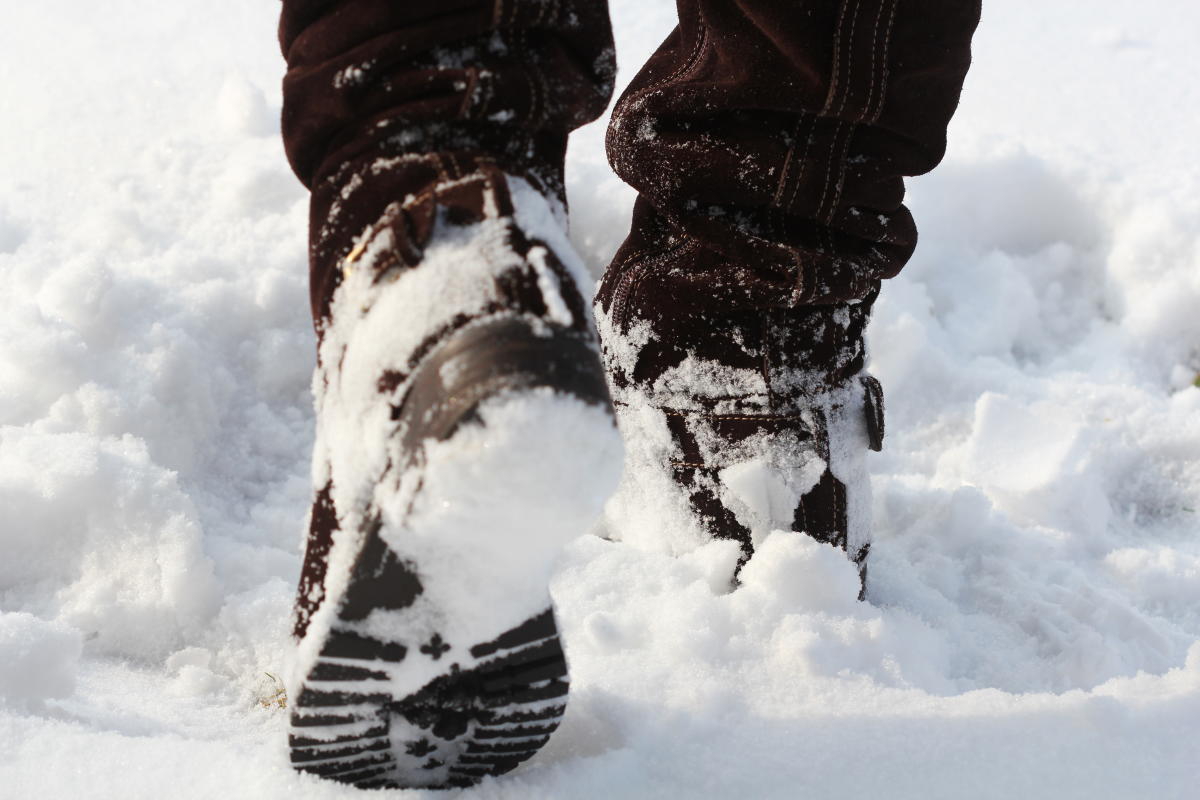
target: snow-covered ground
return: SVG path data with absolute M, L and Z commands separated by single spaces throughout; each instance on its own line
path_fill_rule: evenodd
M 910 190 L 923 241 L 910 267 L 886 287 L 871 329 L 872 367 L 889 393 L 889 443 L 873 459 L 876 534 L 869 605 L 854 602 L 854 573 L 841 556 L 797 536 L 769 538 L 732 594 L 720 587 L 734 552 L 719 542 L 677 561 L 587 536 L 569 546 L 554 581 L 573 668 L 573 701 L 559 735 L 528 767 L 464 793 L 470 797 L 1195 798 L 1200 790 L 1200 424 L 1200 163 L 1193 150 L 1200 116 L 1200 7 L 1193 0 L 989 2 L 946 163 Z M 305 284 L 305 195 L 287 169 L 278 139 L 280 61 L 274 45 L 275 3 L 46 0 L 7 4 L 0 29 L 0 765 L 0 797 L 351 798 L 356 791 L 296 776 L 287 765 L 274 679 L 288 664 L 286 629 L 308 491 L 312 349 Z M 597 270 L 619 242 L 632 197 L 603 164 L 601 123 L 576 136 L 570 158 L 575 243 Z M 671 0 L 613 0 L 624 80 L 671 26 Z

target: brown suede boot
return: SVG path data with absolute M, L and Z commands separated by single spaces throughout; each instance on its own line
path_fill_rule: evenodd
M 563 541 L 584 532 L 619 471 L 620 451 L 582 287 L 589 280 L 566 240 L 562 174 L 567 133 L 599 115 L 608 104 L 615 68 L 606 7 L 591 0 L 405 0 L 284 0 L 279 35 L 289 69 L 284 80 L 283 136 L 290 163 L 312 193 L 310 225 L 311 302 L 319 343 L 313 511 L 296 609 L 297 652 L 289 743 L 293 765 L 301 771 L 364 787 L 465 785 L 512 768 L 541 748 L 563 714 L 568 678 L 547 589 L 550 563 Z
M 882 445 L 883 412 L 879 383 L 863 373 L 863 330 L 882 281 L 898 273 L 916 248 L 916 228 L 904 202 L 904 177 L 930 171 L 944 155 L 947 129 L 969 64 L 971 36 L 979 20 L 979 0 L 678 0 L 679 24 L 634 78 L 614 108 L 606 144 L 614 171 L 638 191 L 630 235 L 609 267 L 596 300 L 607 372 L 629 449 L 625 490 L 673 498 L 674 503 L 621 504 L 659 517 L 623 527 L 626 539 L 644 532 L 647 545 L 676 551 L 715 537 L 738 540 L 747 559 L 761 536 L 774 529 L 800 531 L 844 550 L 865 568 L 870 508 L 863 454 Z
M 511 769 L 543 746 L 564 712 L 568 678 L 548 591 L 551 565 L 564 542 L 585 532 L 618 477 L 620 448 L 585 304 L 578 288 L 582 267 L 572 255 L 554 205 L 522 179 L 507 177 L 485 159 L 445 155 L 413 156 L 396 168 L 426 169 L 433 162 L 447 173 L 424 191 L 392 204 L 356 239 L 322 327 L 315 387 L 318 425 L 313 484 L 318 487 L 296 609 L 297 658 L 291 708 L 291 759 L 296 769 L 365 787 L 462 785 Z
M 622 491 L 652 494 L 659 502 L 634 504 L 656 519 L 622 520 L 623 539 L 649 548 L 680 552 L 715 538 L 734 539 L 742 548 L 739 566 L 753 554 L 755 545 L 774 530 L 798 531 L 846 551 L 859 568 L 864 588 L 870 529 L 870 486 L 863 459 L 868 449 L 881 449 L 884 428 L 882 391 L 877 380 L 863 372 L 863 332 L 874 296 L 856 303 L 742 314 L 719 314 L 662 303 L 664 288 L 658 276 L 672 273 L 670 257 L 642 270 L 611 271 L 596 300 L 605 364 L 626 448 L 626 468 Z M 678 258 L 687 259 L 687 245 L 680 245 Z

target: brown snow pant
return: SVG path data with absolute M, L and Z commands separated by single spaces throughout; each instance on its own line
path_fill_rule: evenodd
M 616 106 L 608 136 L 608 155 L 615 171 L 640 192 L 630 237 L 614 260 L 600 297 L 606 311 L 637 282 L 649 313 L 662 315 L 665 297 L 676 324 L 693 310 L 761 318 L 766 311 L 785 317 L 799 307 L 871 298 L 880 280 L 895 275 L 913 252 L 917 232 L 903 202 L 903 176 L 928 172 L 943 157 L 946 126 L 957 103 L 980 10 L 978 0 L 678 0 L 679 25 L 639 73 Z M 284 0 L 279 38 L 289 67 L 284 82 L 283 134 L 289 159 L 302 181 L 313 190 L 311 252 L 313 310 L 319 326 L 352 239 L 388 205 L 487 159 L 561 197 L 566 134 L 602 113 L 611 94 L 616 66 L 607 9 L 603 0 Z M 369 178 L 348 208 L 338 201 L 346 185 Z M 438 154 L 400 167 L 388 166 L 387 159 L 410 153 Z M 647 283 L 647 270 L 663 275 Z

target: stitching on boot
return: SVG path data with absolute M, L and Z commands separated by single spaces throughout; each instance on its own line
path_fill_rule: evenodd
M 614 294 L 610 310 L 613 321 L 619 326 L 622 324 L 621 313 L 626 304 L 630 285 L 636 272 L 631 272 L 620 275 L 617 289 Z M 657 249 L 653 248 L 646 248 L 636 252 L 625 259 L 618 265 L 610 267 L 619 271 L 629 265 L 635 260 L 653 253 L 661 253 L 673 245 L 668 245 Z
M 827 217 L 821 218 L 824 223 L 829 224 L 840 202 L 844 190 L 850 144 L 854 135 L 858 130 L 858 126 L 852 124 L 848 128 L 843 143 L 841 155 L 838 161 L 838 178 L 834 186 L 835 188 L 828 211 Z
M 886 102 L 886 93 L 890 73 L 889 64 L 891 39 L 899 0 L 892 0 L 891 10 L 881 54 L 882 60 L 882 71 L 878 106 L 868 120 L 871 124 L 877 122 L 881 116 Z
M 840 103 L 834 116 L 840 116 L 843 112 L 852 90 L 852 75 L 854 54 L 853 49 L 855 32 L 857 27 L 857 21 L 862 4 L 862 0 L 856 0 L 854 13 L 852 18 L 847 45 L 847 65 L 845 77 L 845 82 Z
M 770 336 L 772 328 L 771 319 L 771 310 L 769 309 L 763 313 L 760 335 L 762 342 L 761 370 L 766 392 L 768 408 L 774 408 L 774 394 L 772 390 L 770 375 Z
M 833 140 L 830 144 L 829 149 L 829 157 L 826 164 L 825 171 L 825 179 L 816 213 L 817 219 L 822 219 L 829 188 L 831 184 L 834 168 L 834 162 L 838 147 L 838 141 L 844 126 L 844 122 L 837 120 Z
M 800 129 L 804 122 L 804 116 L 800 115 L 793 129 L 792 142 L 787 151 L 778 184 L 772 199 L 772 205 L 779 207 L 783 195 L 794 154 L 800 140 Z
M 646 263 L 633 280 L 627 296 L 627 302 L 634 301 L 646 278 L 656 269 L 662 265 L 675 249 L 671 248 L 652 261 Z M 678 250 L 678 256 L 682 257 L 688 254 L 698 246 L 698 240 L 688 238 Z
M 635 287 L 640 285 L 641 281 L 652 268 L 663 261 L 682 246 L 681 255 L 689 251 L 689 247 L 695 245 L 695 240 L 685 240 L 681 238 L 659 250 L 650 250 L 645 252 L 653 253 L 653 257 L 640 265 L 630 272 L 627 277 L 623 276 L 622 281 L 618 294 L 614 299 L 612 314 L 614 322 L 619 326 L 623 326 L 627 321 L 629 304 L 635 292 Z
M 874 102 L 874 94 L 878 78 L 877 61 L 879 53 L 876 44 L 882 19 L 887 5 L 887 0 L 879 5 L 871 38 L 872 45 L 871 54 L 870 83 L 866 100 L 862 112 L 857 116 L 860 122 L 866 120 L 870 113 Z
M 795 307 L 801 304 L 809 290 L 811 281 L 806 280 L 807 274 L 806 263 L 799 253 L 795 251 L 794 256 L 794 261 L 796 268 L 795 280 L 788 301 L 789 307 Z
M 617 287 L 614 291 L 609 308 L 609 313 L 614 324 L 620 327 L 622 322 L 620 313 L 628 293 L 629 284 L 632 280 L 632 272 L 617 276 Z M 635 260 L 652 253 L 661 252 L 671 246 L 667 245 L 657 248 L 649 247 L 636 251 L 619 262 L 610 265 L 606 272 L 618 273 Z
M 824 106 L 820 113 L 824 114 L 829 111 L 836 97 L 840 75 L 842 30 L 849 0 L 843 0 L 839 9 L 839 16 L 835 25 L 833 63 L 830 87 Z
M 848 530 L 849 520 L 846 512 L 845 493 L 845 486 L 829 469 L 829 473 L 835 482 L 833 493 L 834 518 L 833 522 L 841 537 L 841 548 L 848 553 Z
M 687 58 L 670 73 L 660 79 L 653 81 L 634 95 L 628 97 L 627 102 L 621 102 L 618 106 L 632 106 L 637 102 L 643 100 L 666 84 L 679 78 L 691 71 L 698 59 L 703 46 L 707 41 L 708 27 L 704 20 L 702 12 L 697 7 L 698 23 L 698 29 L 695 42 L 692 49 Z M 613 116 L 618 117 L 622 115 L 619 107 L 614 110 Z
M 798 196 L 809 161 L 808 156 L 814 136 L 817 117 L 814 115 L 808 115 L 808 135 L 806 140 L 805 147 L 801 160 L 801 170 L 797 177 L 789 200 L 786 207 L 789 212 L 792 209 Z
M 733 421 L 767 421 L 790 420 L 804 420 L 807 415 L 778 415 L 774 414 L 754 415 L 719 414 L 697 411 L 679 411 L 659 409 L 662 413 L 672 416 L 686 417 L 695 416 L 716 420 Z
M 803 496 L 798 501 L 797 507 L 793 515 L 793 523 L 801 532 L 808 533 L 810 528 L 807 507 Z M 796 524 L 795 517 L 799 516 L 799 524 Z

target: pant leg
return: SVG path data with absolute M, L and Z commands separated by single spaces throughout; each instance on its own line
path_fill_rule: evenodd
M 880 280 L 896 275 L 916 247 L 916 228 L 904 202 L 903 177 L 930 171 L 944 155 L 946 131 L 970 61 L 970 40 L 979 19 L 980 0 L 678 0 L 680 23 L 617 102 L 608 135 L 608 155 L 615 171 L 639 191 L 631 234 L 609 268 L 598 298 L 602 321 L 622 329 L 644 320 L 655 333 L 637 357 L 611 364 L 616 380 L 649 384 L 692 351 L 739 368 L 762 364 L 766 383 L 779 385 L 798 365 L 817 370 L 833 383 L 862 368 L 862 348 L 846 347 L 846 341 L 859 339 Z M 853 313 L 832 340 L 826 313 L 813 308 L 848 305 Z
M 562 172 L 567 133 L 601 114 L 611 95 L 615 66 L 607 7 L 601 0 L 284 0 L 279 37 L 288 68 L 284 81 L 283 133 L 286 153 L 298 177 L 312 190 L 310 241 L 312 308 L 318 331 L 340 277 L 339 266 L 364 228 L 376 221 L 387 205 L 424 192 L 432 183 L 452 181 L 482 159 L 530 180 L 550 195 L 563 197 Z M 419 250 L 420 230 L 412 230 L 410 245 Z

